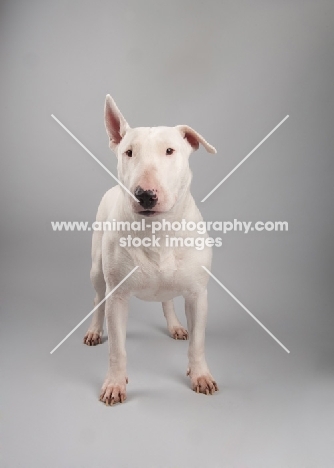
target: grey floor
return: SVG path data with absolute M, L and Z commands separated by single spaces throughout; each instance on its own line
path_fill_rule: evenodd
M 200 467 L 206 464 L 216 467 L 333 467 L 333 392 L 332 329 L 325 330 L 310 318 L 321 308 L 330 307 L 319 293 L 307 298 L 307 286 L 296 277 L 294 284 L 283 278 L 261 282 L 261 295 L 250 289 L 250 282 L 238 283 L 239 295 L 292 352 L 288 355 L 214 283 L 210 283 L 210 314 L 207 333 L 207 359 L 221 390 L 213 396 L 198 395 L 190 390 L 188 379 L 185 375 L 187 342 L 174 341 L 167 334 L 160 304 L 133 301 L 129 318 L 128 337 L 129 381 L 127 402 L 108 408 L 97 400 L 107 364 L 107 342 L 93 348 L 81 344 L 86 325 L 77 330 L 52 356 L 50 351 L 90 309 L 92 295 L 83 263 L 71 256 L 61 259 L 66 269 L 60 272 L 56 261 L 53 268 L 35 264 L 35 269 L 19 268 L 19 263 L 12 265 L 17 280 L 2 282 L 7 299 L 1 330 L 2 443 L 1 458 L 3 467 L 91 467 Z M 183 321 L 182 300 L 177 300 L 178 314 Z M 266 312 L 268 308 L 278 316 L 268 318 Z M 37 280 L 43 292 L 38 295 L 36 287 Z
M 1 169 L 0 198 L 1 225 L 0 262 L 1 319 L 0 338 L 1 468 L 24 468 L 101 468 L 332 468 L 334 464 L 334 270 L 333 241 L 334 4 L 325 0 L 264 1 L 142 1 L 57 2 L 12 0 L 0 2 L 1 119 L 0 134 Z M 91 233 L 52 233 L 51 221 L 93 221 L 100 198 L 115 183 L 51 117 L 54 113 L 115 175 L 117 162 L 109 150 L 103 122 L 103 104 L 106 93 L 111 93 L 131 126 L 190 124 L 219 150 L 215 157 L 200 150 L 190 157 L 193 172 L 192 193 L 207 221 L 289 221 L 289 232 L 229 233 L 223 236 L 223 246 L 214 249 L 213 274 L 291 351 L 289 355 L 218 285 L 210 279 L 207 337 L 207 360 L 221 390 L 212 397 L 193 393 L 186 375 L 187 342 L 176 342 L 168 336 L 160 304 L 132 300 L 127 337 L 129 385 L 126 403 L 109 408 L 97 401 L 108 363 L 107 343 L 92 349 L 81 344 L 88 324 L 83 324 L 52 356 L 50 352 L 92 308 L 94 294 L 89 281 Z M 204 204 L 200 200 L 239 163 L 288 113 L 290 117 Z M 177 314 L 185 324 L 182 300 L 177 300 Z

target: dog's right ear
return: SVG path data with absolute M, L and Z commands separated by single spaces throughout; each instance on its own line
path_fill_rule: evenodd
M 111 149 L 115 152 L 117 152 L 117 147 L 120 142 L 124 136 L 126 132 L 130 127 L 119 110 L 112 97 L 108 94 L 105 101 L 105 125 L 107 133 L 109 137 L 109 145 Z

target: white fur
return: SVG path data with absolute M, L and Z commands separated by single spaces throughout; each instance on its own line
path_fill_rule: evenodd
M 204 351 L 205 330 L 207 311 L 207 289 L 208 275 L 201 266 L 211 269 L 211 249 L 207 247 L 202 250 L 188 247 L 171 248 L 164 246 L 164 236 L 195 237 L 197 232 L 183 232 L 159 231 L 161 247 L 119 247 L 120 238 L 129 234 L 123 232 L 95 231 L 93 235 L 91 280 L 96 291 L 95 304 L 99 303 L 136 265 L 140 266 L 96 311 L 84 341 L 88 346 L 101 343 L 104 315 L 107 323 L 110 359 L 107 375 L 99 398 L 108 405 L 125 400 L 127 378 L 125 340 L 129 297 L 133 295 L 142 300 L 162 302 L 169 332 L 175 339 L 188 339 L 188 333 L 179 322 L 174 312 L 173 297 L 184 296 L 189 336 L 189 366 L 188 370 L 194 391 L 211 394 L 218 389 L 207 366 Z M 217 151 L 189 126 L 137 128 L 131 129 L 111 98 L 108 94 L 105 106 L 105 122 L 111 148 L 118 156 L 118 178 L 133 194 L 137 186 L 153 191 L 157 198 L 154 215 L 146 218 L 147 222 L 164 218 L 169 221 L 202 221 L 201 215 L 190 192 L 191 173 L 188 162 L 189 156 L 201 143 L 211 154 Z M 116 186 L 109 190 L 103 197 L 97 212 L 97 221 L 137 221 L 143 219 L 142 208 L 122 187 Z M 151 237 L 151 231 L 132 233 L 138 237 Z M 175 151 L 172 155 L 165 154 L 168 147 Z M 132 158 L 125 153 L 128 149 L 132 149 Z

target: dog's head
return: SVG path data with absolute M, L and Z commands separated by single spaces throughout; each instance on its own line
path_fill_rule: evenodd
M 208 143 L 203 137 L 190 127 L 185 125 L 179 125 L 175 127 L 145 127 L 131 128 L 126 121 L 109 94 L 105 102 L 105 124 L 109 140 L 109 146 L 116 154 L 118 158 L 118 176 L 121 182 L 137 199 L 139 203 L 131 199 L 133 211 L 143 215 L 149 216 L 168 212 L 172 209 L 189 185 L 191 176 L 188 160 L 190 154 L 202 144 L 209 153 L 216 153 L 215 148 Z

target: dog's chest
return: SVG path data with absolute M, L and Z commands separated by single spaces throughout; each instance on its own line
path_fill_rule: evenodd
M 141 251 L 137 251 L 134 259 L 140 270 L 144 274 L 150 276 L 150 281 L 152 281 L 152 278 L 156 278 L 160 281 L 165 282 L 165 284 L 169 284 L 174 275 L 177 270 L 178 260 L 176 255 L 173 249 L 159 250 L 154 251 L 150 250 L 149 252 Z
M 166 301 L 180 294 L 181 289 L 180 274 L 178 267 L 178 258 L 173 249 L 167 249 L 154 252 L 150 251 L 149 255 L 142 251 L 137 251 L 135 261 L 139 267 L 138 270 L 139 288 L 136 287 L 135 296 L 141 299 L 151 301 Z

